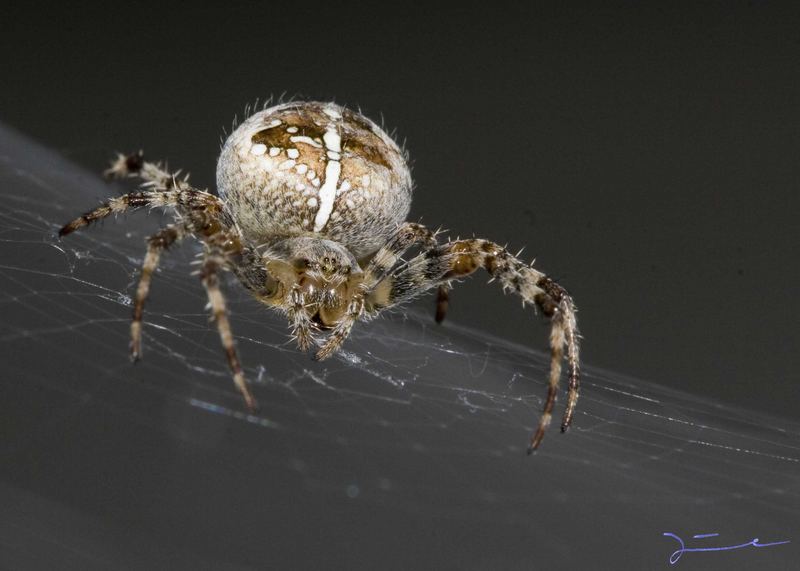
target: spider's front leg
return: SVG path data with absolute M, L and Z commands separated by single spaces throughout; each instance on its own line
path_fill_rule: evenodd
M 547 395 L 538 427 L 531 439 L 529 453 L 538 448 L 550 423 L 557 393 L 565 346 L 569 372 L 568 401 L 561 425 L 562 432 L 567 430 L 572 422 L 579 394 L 580 375 L 579 366 L 579 341 L 573 301 L 565 289 L 544 274 L 527 265 L 498 245 L 486 240 L 472 239 L 453 241 L 422 253 L 388 276 L 384 287 L 376 286 L 367 300 L 367 307 L 375 311 L 407 301 L 431 288 L 448 284 L 452 280 L 466 277 L 482 267 L 507 290 L 515 291 L 526 302 L 535 303 L 551 321 L 550 347 L 551 361 Z
M 312 331 L 314 327 L 306 309 L 306 301 L 300 286 L 296 284 L 292 289 L 289 295 L 289 300 L 287 314 L 292 325 L 293 335 L 297 342 L 300 349 L 304 351 L 309 349 L 314 342 Z
M 430 230 L 421 224 L 407 222 L 402 224 L 384 246 L 379 249 L 365 267 L 362 281 L 358 286 L 343 315 L 326 342 L 315 355 L 316 360 L 322 360 L 327 358 L 337 351 L 348 337 L 356 321 L 363 315 L 365 304 L 365 299 L 376 286 L 384 280 L 400 261 L 402 254 L 415 245 L 422 245 L 427 248 L 434 248 L 437 244 L 436 237 L 437 233 Z

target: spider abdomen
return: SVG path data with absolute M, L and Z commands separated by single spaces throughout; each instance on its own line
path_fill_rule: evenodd
M 270 242 L 279 236 L 301 236 L 316 235 L 344 244 L 358 259 L 372 253 L 384 244 L 406 217 L 410 207 L 412 183 L 409 170 L 402 152 L 394 141 L 377 125 L 362 115 L 332 103 L 306 102 L 290 102 L 266 109 L 249 117 L 226 139 L 217 164 L 217 181 L 219 193 L 246 239 L 254 243 Z

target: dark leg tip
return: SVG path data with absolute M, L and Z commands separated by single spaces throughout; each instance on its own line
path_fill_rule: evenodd
M 58 233 L 58 237 L 61 238 L 72 233 L 79 228 L 86 225 L 83 221 L 84 220 L 80 218 L 65 225 L 59 229 Z
M 107 179 L 123 178 L 133 174 L 138 174 L 142 169 L 144 165 L 143 152 L 138 152 L 127 155 L 118 154 L 117 158 L 113 160 L 110 167 L 104 171 L 103 175 Z
M 435 320 L 437 324 L 441 324 L 445 319 L 449 305 L 449 295 L 450 291 L 448 286 L 440 286 L 437 291 L 437 298 Z
M 140 150 L 140 152 L 129 154 L 125 159 L 125 165 L 129 173 L 138 173 L 143 168 L 144 164 L 143 154 Z
M 529 455 L 538 449 L 544 437 L 545 431 L 542 427 L 539 427 L 534 435 L 532 436 L 528 450 Z
M 338 351 L 338 347 L 333 349 L 329 348 L 330 347 L 323 346 L 313 355 L 312 359 L 315 361 L 322 361 L 327 359 Z

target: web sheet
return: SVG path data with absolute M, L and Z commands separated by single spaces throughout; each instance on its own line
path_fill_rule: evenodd
M 623 375 L 586 366 L 574 427 L 563 436 L 554 424 L 536 455 L 524 454 L 546 391 L 547 355 L 535 349 L 546 347 L 547 326 L 529 311 L 519 325 L 531 329 L 531 349 L 453 324 L 435 326 L 431 299 L 356 328 L 338 357 L 318 364 L 293 346 L 285 320 L 250 298 L 231 276 L 224 285 L 239 350 L 260 409 L 248 415 L 231 380 L 214 325 L 209 323 L 205 295 L 191 263 L 200 247 L 190 239 L 167 253 L 154 279 L 145 313 L 143 361 L 132 366 L 127 351 L 132 298 L 144 254 L 144 238 L 170 218 L 153 211 L 110 220 L 58 241 L 60 225 L 128 186 L 107 183 L 4 127 L 0 131 L 0 250 L 0 339 L 2 350 L 0 496 L 7 507 L 0 519 L 0 562 L 10 566 L 59 564 L 61 568 L 124 568 L 185 563 L 193 568 L 412 568 L 526 569 L 537 568 L 666 568 L 678 542 L 662 534 L 669 531 L 686 539 L 686 547 L 792 540 L 793 544 L 715 552 L 686 552 L 677 564 L 689 568 L 787 568 L 799 559 L 800 533 L 800 424 L 719 405 Z M 720 536 L 693 540 L 692 536 L 717 532 Z

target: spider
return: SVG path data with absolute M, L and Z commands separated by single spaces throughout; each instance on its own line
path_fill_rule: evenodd
M 218 196 L 191 187 L 188 179 L 144 159 L 142 152 L 120 156 L 105 173 L 112 177 L 139 177 L 143 182 L 138 190 L 111 199 L 60 228 L 60 238 L 105 217 L 147 207 L 171 208 L 175 221 L 149 237 L 134 302 L 130 347 L 132 361 L 140 359 L 143 310 L 153 276 L 163 251 L 189 235 L 199 239 L 204 246 L 199 271 L 235 383 L 251 412 L 256 406 L 238 356 L 219 280 L 220 270 L 231 271 L 257 300 L 286 314 L 300 350 L 315 349 L 316 359 L 327 359 L 341 347 L 358 319 L 371 319 L 384 310 L 406 302 L 431 289 L 438 288 L 436 322 L 444 320 L 451 283 L 483 268 L 506 289 L 535 304 L 551 322 L 550 344 L 551 358 L 547 396 L 537 429 L 530 438 L 529 453 L 538 448 L 551 421 L 565 350 L 569 377 L 567 406 L 561 424 L 562 433 L 571 425 L 579 393 L 579 342 L 573 301 L 565 289 L 497 244 L 483 239 L 457 239 L 439 243 L 438 234 L 419 224 L 405 221 L 410 208 L 412 181 L 403 151 L 379 126 L 359 113 L 333 103 L 293 101 L 266 108 L 249 116 L 224 142 L 217 164 Z M 401 256 L 413 248 L 419 252 L 405 261 Z

